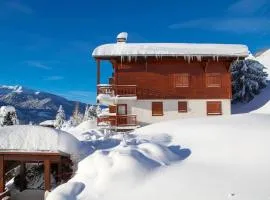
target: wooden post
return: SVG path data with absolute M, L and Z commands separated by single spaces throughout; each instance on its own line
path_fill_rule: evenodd
M 51 175 L 50 173 L 51 169 L 51 165 L 50 160 L 45 160 L 44 163 L 44 171 L 45 191 L 50 191 L 51 187 Z
M 5 167 L 4 156 L 2 155 L 0 155 L 0 193 L 3 193 L 5 190 Z
M 57 183 L 60 184 L 62 180 L 62 157 L 60 161 L 57 165 Z
M 101 60 L 97 59 L 97 85 L 101 84 L 100 83 L 100 61 Z
M 25 164 L 26 163 L 22 162 L 20 164 L 20 192 L 21 192 L 26 189 L 25 180 Z

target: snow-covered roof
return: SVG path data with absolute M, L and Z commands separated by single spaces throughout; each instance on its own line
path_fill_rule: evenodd
M 9 126 L 0 128 L 0 152 L 50 152 L 57 153 L 74 154 L 80 152 L 80 143 L 75 137 L 70 134 L 63 131 L 58 130 L 39 126 L 21 125 L 17 125 L 15 126 Z
M 190 56 L 208 56 L 231 57 L 246 57 L 250 54 L 248 48 L 246 45 L 228 44 L 207 44 L 185 43 L 116 43 L 114 44 L 107 44 L 99 46 L 93 51 L 92 56 L 96 58 L 109 57 L 135 57 L 140 56 L 144 57 L 151 56 L 183 56 L 181 57 Z
M 55 120 L 47 120 L 42 122 L 38 125 L 43 126 L 54 126 L 55 122 Z

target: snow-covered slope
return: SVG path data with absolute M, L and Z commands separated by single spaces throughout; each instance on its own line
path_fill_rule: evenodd
M 72 179 L 49 194 L 48 200 L 87 200 L 100 199 L 105 200 L 113 199 L 122 200 L 126 199 L 135 200 L 142 199 L 153 200 L 162 200 L 166 199 L 175 200 L 181 199 L 188 200 L 196 200 L 200 199 L 211 200 L 247 200 L 268 199 L 270 195 L 269 187 L 270 183 L 270 137 L 269 130 L 270 112 L 269 115 L 255 114 L 246 114 L 223 117 L 216 117 L 189 119 L 183 119 L 155 124 L 138 129 L 134 133 L 126 135 L 124 140 L 118 144 L 106 148 L 106 143 L 119 139 L 116 134 L 95 144 L 98 150 L 79 163 L 78 173 Z
M 266 70 L 264 70 L 268 73 L 269 77 L 270 80 L 270 49 L 267 50 L 261 53 L 257 56 L 256 55 L 256 60 L 258 61 L 266 67 Z
M 15 107 L 17 111 L 20 122 L 28 123 L 30 121 L 37 123 L 43 121 L 56 118 L 55 117 L 56 112 L 61 104 L 62 105 L 68 117 L 71 115 L 76 103 L 68 100 L 62 97 L 52 94 L 44 92 L 34 90 L 30 89 L 20 86 L 10 86 L 0 85 L 0 106 L 7 105 L 11 105 Z M 80 103 L 80 108 L 84 111 L 85 104 Z
M 260 94 L 255 96 L 254 99 L 247 103 L 240 103 L 232 104 L 232 113 L 235 114 L 246 113 L 254 111 L 262 107 L 269 102 L 270 102 L 270 82 L 267 87 L 263 89 L 262 89 Z

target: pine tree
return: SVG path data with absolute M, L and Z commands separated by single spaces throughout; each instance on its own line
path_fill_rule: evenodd
M 60 129 L 61 129 L 65 121 L 66 115 L 65 117 L 65 112 L 61 104 L 56 115 L 55 124 L 54 123 L 55 128 Z
M 75 126 L 79 125 L 84 119 L 84 115 L 80 113 L 79 108 L 79 104 L 77 101 L 76 103 L 72 117 L 70 118 L 71 122 L 72 125 Z
M 89 116 L 90 118 L 89 113 L 89 107 L 88 104 L 85 108 L 84 121 L 85 121 L 89 120 Z
M 102 110 L 99 104 L 98 105 L 95 110 L 96 114 L 96 116 L 100 115 L 102 112 Z
M 15 125 L 19 124 L 18 117 L 17 119 L 16 109 L 12 106 L 2 106 L 0 110 L 0 125 L 3 126 L 8 126 Z
M 263 65 L 256 61 L 247 59 L 248 60 L 239 60 L 234 62 L 231 67 L 232 79 L 232 84 L 233 102 L 235 102 L 240 101 L 245 103 L 248 102 L 253 99 L 255 95 L 259 94 L 260 90 L 265 87 L 267 86 L 267 73 L 263 71 L 265 67 Z

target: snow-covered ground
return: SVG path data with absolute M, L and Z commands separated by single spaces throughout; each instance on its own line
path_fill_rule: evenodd
M 176 199 L 195 200 L 199 199 L 212 200 L 235 199 L 239 200 L 270 199 L 270 136 L 269 131 L 270 111 L 263 114 L 243 114 L 224 117 L 217 117 L 186 119 L 159 123 L 144 127 L 125 135 L 113 133 L 97 137 L 91 140 L 91 144 L 96 151 L 80 162 L 75 176 L 67 183 L 60 186 L 49 194 L 48 200 L 69 200 L 116 199 L 120 200 L 128 198 L 132 200 L 143 199 L 152 199 L 159 200 L 168 199 L 172 200 Z M 103 134 L 100 131 L 97 135 Z
M 266 88 L 262 89 L 260 94 L 255 96 L 253 100 L 252 100 L 248 103 L 240 103 L 232 104 L 232 113 L 235 114 L 246 113 L 250 112 L 255 111 L 270 102 L 270 83 L 268 83 L 268 85 Z
M 256 57 L 257 62 L 258 61 L 265 66 L 266 70 L 264 70 L 268 73 L 269 77 L 270 80 L 270 49 L 267 50 L 263 52 L 263 53 Z

